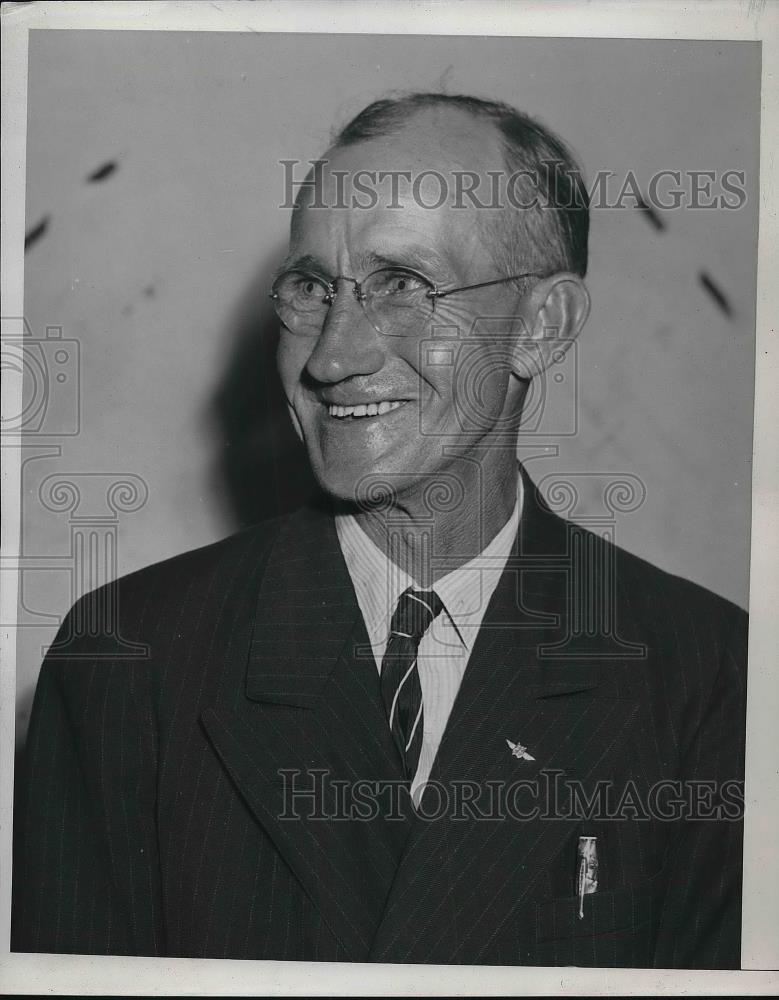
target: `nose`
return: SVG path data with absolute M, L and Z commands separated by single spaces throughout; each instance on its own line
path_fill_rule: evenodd
M 385 360 L 385 346 L 380 336 L 370 323 L 355 296 L 351 285 L 341 281 L 336 295 L 327 315 L 323 329 L 306 364 L 309 375 L 318 382 L 332 384 L 353 376 L 373 374 L 382 368 Z

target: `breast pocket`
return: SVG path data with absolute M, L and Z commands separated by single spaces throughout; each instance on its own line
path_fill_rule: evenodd
M 535 904 L 535 944 L 540 964 L 612 967 L 649 967 L 652 963 L 655 930 L 659 919 L 664 886 L 664 871 L 647 880 L 609 891 L 599 891 L 585 896 L 581 910 L 579 898 L 575 896 L 560 898 Z

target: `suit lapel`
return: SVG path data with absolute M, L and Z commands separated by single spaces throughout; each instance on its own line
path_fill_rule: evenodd
M 245 695 L 205 711 L 201 717 L 212 744 L 253 813 L 353 960 L 366 959 L 408 832 L 402 796 L 394 820 L 362 810 L 355 816 L 349 793 L 357 782 L 401 783 L 400 765 L 385 719 L 376 667 L 368 649 L 368 639 L 337 539 L 332 516 L 308 509 L 291 518 L 274 546 L 263 577 L 245 684 Z
M 617 699 L 600 680 L 598 667 L 586 661 L 555 661 L 545 658 L 542 649 L 565 633 L 567 584 L 565 566 L 569 528 L 536 498 L 534 485 L 526 478 L 526 503 L 516 547 L 490 603 L 443 738 L 421 806 L 421 816 L 416 817 L 371 955 L 372 960 L 394 962 L 478 962 L 488 950 L 492 939 L 528 897 L 535 882 L 573 834 L 579 821 L 550 817 L 550 813 L 565 811 L 565 786 L 574 779 L 587 784 L 605 774 L 621 746 L 638 705 Z M 506 741 L 525 746 L 533 761 L 514 756 Z M 472 804 L 462 805 L 464 798 L 475 796 Z

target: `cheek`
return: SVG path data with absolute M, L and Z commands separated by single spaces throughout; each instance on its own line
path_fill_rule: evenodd
M 499 412 L 504 404 L 510 387 L 511 359 L 502 345 L 475 345 L 456 342 L 438 342 L 429 350 L 423 372 L 426 380 L 440 399 L 462 408 L 481 410 L 486 415 L 491 412 Z
M 445 299 L 439 305 L 431 329 L 431 336 L 427 338 L 417 363 L 424 377 L 443 399 L 457 400 L 467 406 L 472 403 L 490 410 L 500 409 L 507 395 L 516 346 L 512 317 L 460 308 L 452 301 Z
M 288 400 L 292 402 L 296 390 L 300 384 L 300 379 L 310 354 L 307 344 L 303 341 L 281 333 L 277 354 L 277 366 L 281 382 Z
M 505 401 L 509 383 L 509 371 L 502 358 L 487 357 L 478 364 L 474 366 L 467 379 L 463 379 L 462 383 L 469 396 L 480 402 L 485 410 L 494 411 L 501 410 Z

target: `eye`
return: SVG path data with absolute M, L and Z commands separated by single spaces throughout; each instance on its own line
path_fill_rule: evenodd
M 298 311 L 316 311 L 326 307 L 329 290 L 324 281 L 317 276 L 312 274 L 297 272 L 288 272 L 277 281 L 275 291 L 282 305 Z
M 303 299 L 322 295 L 324 291 L 323 286 L 317 281 L 311 278 L 299 276 L 295 284 L 294 291 L 295 295 Z
M 396 269 L 388 269 L 373 273 L 368 286 L 372 295 L 402 298 L 428 290 L 431 286 L 419 276 L 407 271 Z

